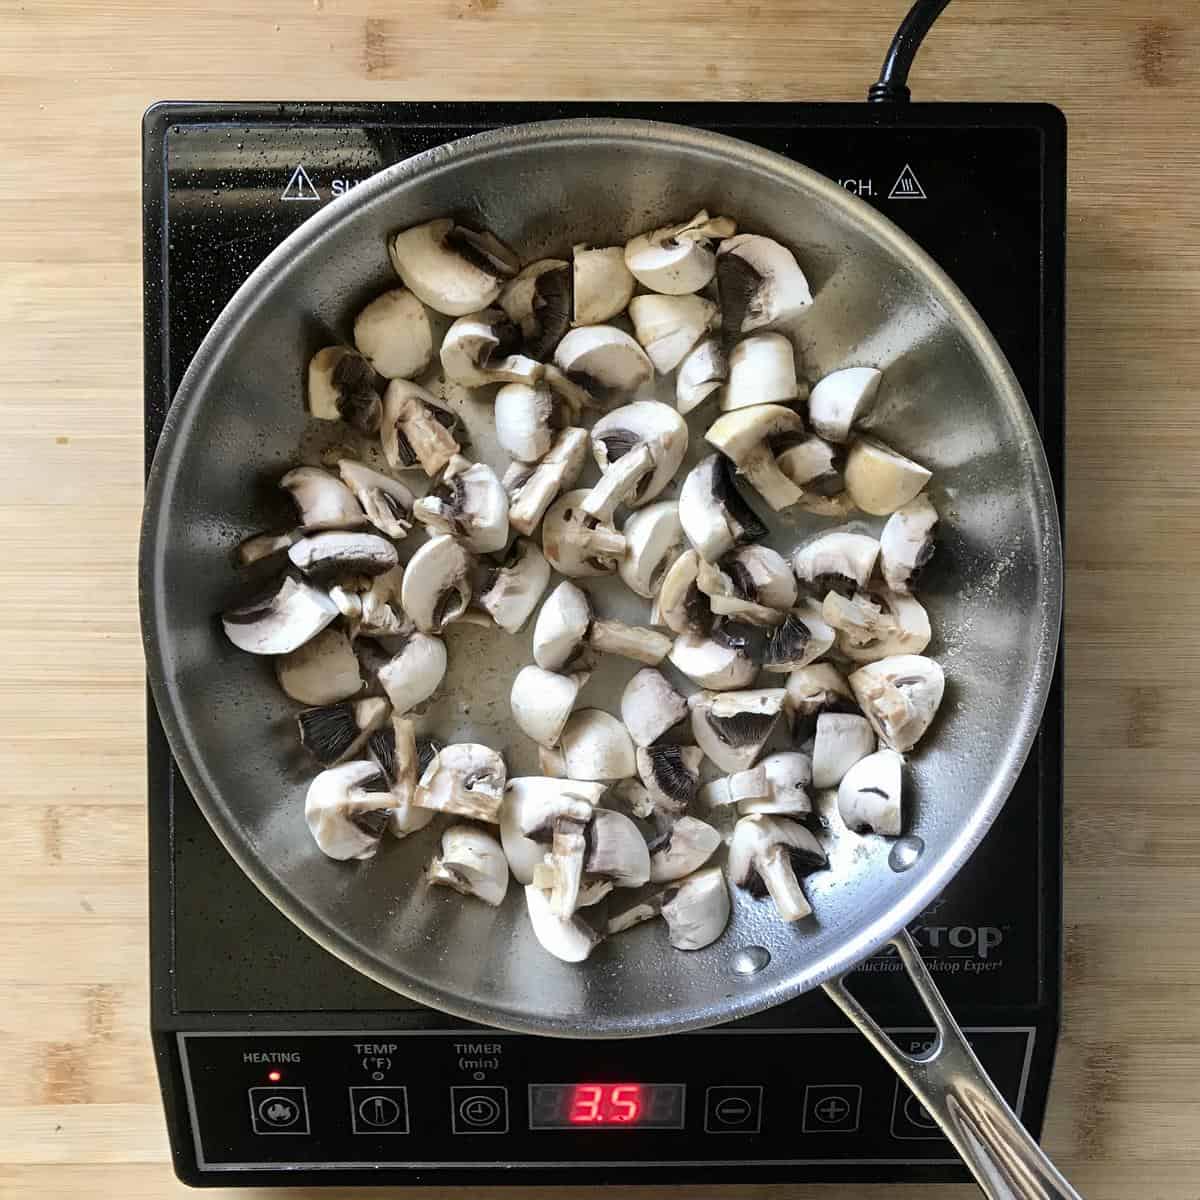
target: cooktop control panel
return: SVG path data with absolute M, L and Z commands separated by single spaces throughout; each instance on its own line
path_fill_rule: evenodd
M 442 1033 L 246 1034 L 179 1034 L 178 1040 L 198 1166 L 207 1172 L 301 1169 L 497 1167 L 725 1165 L 738 1162 L 779 1165 L 843 1162 L 884 1165 L 955 1163 L 953 1152 L 930 1118 L 864 1039 L 851 1029 L 716 1031 L 648 1041 L 606 1043 L 603 1055 L 593 1045 L 556 1042 L 486 1030 L 458 1029 Z M 1033 1027 L 967 1029 L 972 1045 L 1006 1099 L 1020 1115 L 1036 1039 Z M 903 1050 L 918 1052 L 929 1044 L 933 1031 L 911 1028 L 889 1031 Z

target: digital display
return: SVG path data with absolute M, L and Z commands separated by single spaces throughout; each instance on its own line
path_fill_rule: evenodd
M 683 1129 L 685 1084 L 615 1082 L 591 1083 L 530 1084 L 530 1128 L 534 1130 L 547 1129 Z

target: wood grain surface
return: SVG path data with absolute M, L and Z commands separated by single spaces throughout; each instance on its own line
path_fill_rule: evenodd
M 141 494 L 139 114 L 154 99 L 538 98 L 859 99 L 872 78 L 904 0 L 709 0 L 630 6 L 618 0 L 0 0 L 0 656 L 0 1064 L 0 1196 L 48 1199 L 182 1195 L 172 1175 L 147 1036 L 143 694 L 134 569 Z M 920 99 L 1053 100 L 1070 119 L 1067 705 L 1066 1019 L 1046 1136 L 1048 1147 L 1091 1200 L 1193 1200 L 1200 1195 L 1200 818 L 1197 814 L 1200 519 L 1200 3 L 1157 0 L 956 0 L 925 47 L 912 82 Z M 844 1199 L 885 1195 L 885 1189 L 709 1189 L 702 1194 Z M 973 1188 L 890 1187 L 887 1196 L 966 1198 Z

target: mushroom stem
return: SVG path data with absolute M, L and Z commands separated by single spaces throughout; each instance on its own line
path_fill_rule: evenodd
M 655 466 L 648 446 L 640 445 L 614 461 L 603 473 L 600 479 L 582 500 L 580 506 L 587 514 L 603 522 L 610 522 L 618 506 L 635 493 L 640 482 Z
M 789 922 L 799 920 L 811 914 L 812 908 L 804 894 L 793 867 L 789 848 L 783 845 L 776 845 L 758 860 L 758 872 L 782 919 Z
M 596 620 L 592 624 L 589 634 L 589 644 L 599 652 L 616 654 L 650 666 L 657 666 L 669 653 L 673 644 L 670 638 L 652 629 L 629 626 L 614 620 Z

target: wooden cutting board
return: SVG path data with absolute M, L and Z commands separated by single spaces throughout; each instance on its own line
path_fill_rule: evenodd
M 872 79 L 905 0 L 766 0 L 633 6 L 613 0 L 205 0 L 0 0 L 0 565 L 0 844 L 7 850 L 0 894 L 0 1197 L 162 1197 L 184 1193 L 171 1174 L 147 1035 L 143 698 L 134 570 L 141 491 L 139 114 L 154 99 L 483 98 L 859 99 Z M 1068 529 L 1067 1011 L 1046 1143 L 1090 1200 L 1194 1200 L 1200 1192 L 1200 821 L 1198 808 L 1200 481 L 1200 5 L 1146 0 L 956 0 L 923 50 L 913 82 L 920 100 L 1051 100 L 1067 111 L 1071 132 Z M 792 1187 L 789 1197 L 883 1197 L 884 1189 Z M 931 1195 L 916 1186 L 886 1189 L 889 1198 Z M 947 1187 L 937 1196 L 965 1200 L 972 1187 Z

